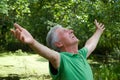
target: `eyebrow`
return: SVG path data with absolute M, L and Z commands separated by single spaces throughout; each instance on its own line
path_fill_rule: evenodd
M 63 31 L 69 30 L 70 29 L 64 28 Z

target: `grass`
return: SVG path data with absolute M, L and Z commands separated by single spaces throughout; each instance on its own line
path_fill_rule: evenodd
M 14 55 L 3 55 L 5 56 L 0 56 L 0 77 L 14 76 L 16 75 L 20 77 L 21 79 L 19 80 L 39 80 L 37 79 L 42 80 L 50 80 L 49 72 L 48 67 L 48 62 L 47 60 L 43 58 L 38 55 L 26 55 L 22 56 Z
M 22 50 L 17 50 L 16 52 L 12 53 L 13 52 L 9 52 L 1 53 L 0 56 L 0 80 L 51 80 L 51 78 L 49 74 L 48 65 L 48 61 L 45 59 L 36 54 L 32 55 L 28 55 L 28 53 L 24 52 L 20 51 Z M 91 59 L 87 61 L 91 64 L 92 72 L 93 70 L 94 80 L 119 80 L 120 78 L 120 63 L 116 61 L 119 61 L 117 60 L 112 60 L 112 63 L 105 64 L 103 63 L 98 62 L 93 59 L 91 61 Z M 5 79 L 8 78 L 9 78 L 10 76 L 10 79 Z

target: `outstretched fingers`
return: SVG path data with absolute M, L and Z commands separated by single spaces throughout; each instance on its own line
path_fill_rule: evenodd
M 14 23 L 14 25 L 15 29 L 11 29 L 12 34 L 19 40 L 24 43 L 31 44 L 33 40 L 33 37 L 32 36 L 27 30 L 16 23 Z
M 95 21 L 96 22 L 94 22 L 96 26 L 96 29 L 102 31 L 106 30 L 105 29 L 104 24 L 102 23 L 97 22 L 96 18 Z
M 23 29 L 19 24 L 15 23 L 14 23 L 14 26 L 15 28 L 20 30 L 21 32 Z
M 98 23 L 98 25 L 96 27 L 103 30 L 105 29 L 104 24 L 100 23 Z
M 23 30 L 23 28 L 19 25 L 16 23 L 14 23 L 14 25 L 15 29 L 11 29 L 12 34 L 19 40 L 21 40 L 21 34 Z
M 95 23 L 96 27 L 100 27 L 104 24 L 98 22 L 95 18 L 94 25 Z
M 20 40 L 21 32 L 19 29 L 16 29 L 15 34 L 16 32 L 16 38 Z
M 95 18 L 94 24 L 97 26 L 99 25 L 99 24 Z
M 15 36 L 15 31 L 16 30 L 12 29 L 10 30 L 13 35 Z
M 103 24 L 101 27 L 102 30 L 105 30 L 105 28 Z

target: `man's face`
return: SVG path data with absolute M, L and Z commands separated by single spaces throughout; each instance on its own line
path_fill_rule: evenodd
M 78 41 L 79 41 L 76 37 L 73 32 L 74 31 L 66 28 L 58 28 L 56 31 L 57 34 L 60 42 L 61 42 L 64 47 L 71 46 L 72 45 L 76 45 L 77 44 L 78 46 Z

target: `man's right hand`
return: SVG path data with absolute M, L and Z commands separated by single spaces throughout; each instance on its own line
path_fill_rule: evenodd
M 28 44 L 30 45 L 34 43 L 34 40 L 31 34 L 25 29 L 16 23 L 14 23 L 14 27 L 16 28 L 11 30 L 11 31 L 15 37 L 23 43 Z

